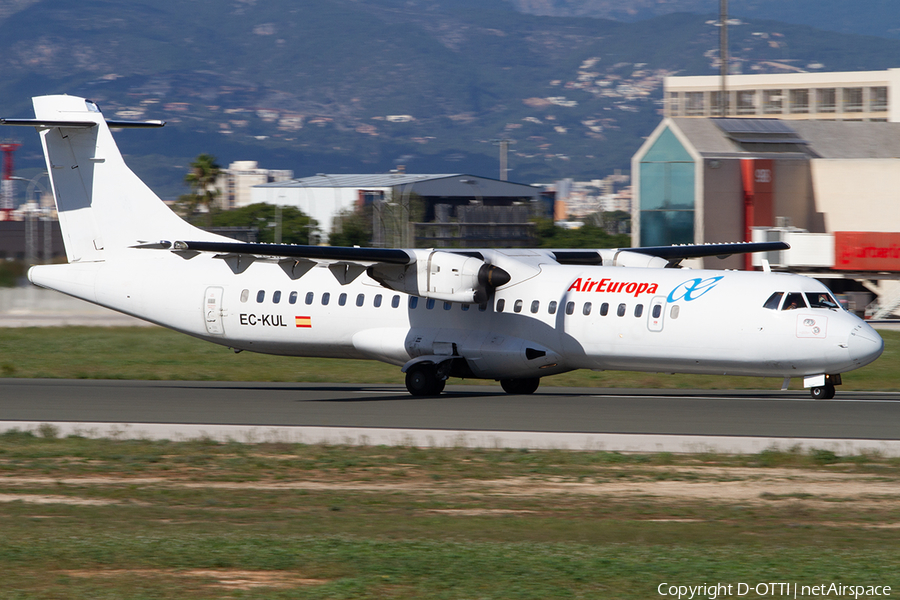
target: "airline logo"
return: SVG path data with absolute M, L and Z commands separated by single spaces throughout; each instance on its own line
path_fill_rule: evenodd
M 667 298 L 667 302 L 676 302 L 680 300 L 689 301 L 695 300 L 703 296 L 714 288 L 724 276 L 716 276 L 707 279 L 697 278 L 691 279 L 680 284 L 673 289 L 669 294 Z
M 295 316 L 295 326 L 298 328 L 312 328 L 311 318 L 310 316 Z
M 640 282 L 628 282 L 614 281 L 609 278 L 605 278 L 598 281 L 592 281 L 591 277 L 584 280 L 581 278 L 577 278 L 569 287 L 567 291 L 609 293 L 623 293 L 630 294 L 637 298 L 641 294 L 653 294 L 657 292 L 658 284 L 654 283 Z

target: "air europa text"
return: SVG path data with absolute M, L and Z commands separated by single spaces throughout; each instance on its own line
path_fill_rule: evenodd
M 601 279 L 600 281 L 593 281 L 589 278 L 585 280 L 581 278 L 577 278 L 569 287 L 567 291 L 613 293 L 623 293 L 632 294 L 636 297 L 643 293 L 653 294 L 657 292 L 658 284 L 654 283 L 638 282 L 620 282 L 612 281 L 608 278 Z

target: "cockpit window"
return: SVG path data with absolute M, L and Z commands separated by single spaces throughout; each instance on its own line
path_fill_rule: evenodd
M 782 310 L 789 310 L 802 308 L 806 308 L 807 306 L 802 293 L 788 293 L 783 306 L 782 305 Z
M 823 292 L 812 292 L 806 294 L 807 299 L 811 308 L 839 308 L 838 304 L 830 294 Z
M 774 310 L 778 310 L 779 305 L 784 293 L 782 292 L 775 292 L 768 298 L 764 304 L 764 308 Z

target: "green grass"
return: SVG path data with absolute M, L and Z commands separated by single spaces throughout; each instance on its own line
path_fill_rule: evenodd
M 660 583 L 791 581 L 812 585 L 834 581 L 897 586 L 897 530 L 879 526 L 900 522 L 900 497 L 867 498 L 861 492 L 867 483 L 900 481 L 900 461 L 876 456 L 852 457 L 829 455 L 824 466 L 818 452 L 773 452 L 740 456 L 496 450 L 231 443 L 59 438 L 47 427 L 41 435 L 12 431 L 0 436 L 0 598 L 526 598 L 651 598 Z M 689 485 L 727 481 L 756 486 L 763 493 L 739 501 L 649 494 L 604 494 L 603 485 L 652 483 L 661 480 Z M 822 477 L 852 477 L 840 502 L 802 487 Z M 764 481 L 787 477 L 797 482 L 798 492 L 769 492 Z M 271 582 L 263 587 L 228 588 L 228 578 Z M 592 493 L 554 488 L 579 482 L 600 486 Z M 54 500 L 43 504 L 28 500 L 37 496 Z M 60 502 L 93 500 L 93 506 Z
M 226 348 L 160 328 L 100 328 L 71 327 L 4 329 L 0 338 L 0 377 L 51 378 L 198 380 L 360 383 L 403 384 L 403 377 L 398 368 L 374 361 L 284 357 L 243 352 L 237 355 Z M 544 378 L 543 385 L 594 387 L 701 389 L 779 389 L 781 380 L 742 377 L 652 374 L 615 371 L 598 372 L 578 371 Z M 900 353 L 900 332 L 882 331 L 886 349 L 882 357 L 867 367 L 845 374 L 842 390 L 900 390 L 900 371 L 896 367 Z M 802 387 L 802 382 L 795 380 L 791 386 L 796 389 Z M 469 380 L 465 383 L 486 383 L 480 380 Z

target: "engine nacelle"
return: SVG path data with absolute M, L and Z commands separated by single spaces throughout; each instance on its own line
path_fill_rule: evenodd
M 477 304 L 487 301 L 491 290 L 510 282 L 510 275 L 501 268 L 486 263 L 480 258 L 441 251 L 416 251 L 417 259 L 413 265 L 376 264 L 368 268 L 367 272 L 370 277 L 389 289 L 423 297 L 452 302 L 473 303 Z
M 604 249 L 599 251 L 602 257 L 604 266 L 632 267 L 641 268 L 664 268 L 669 264 L 667 260 L 653 255 L 627 251 L 617 250 L 608 250 Z

